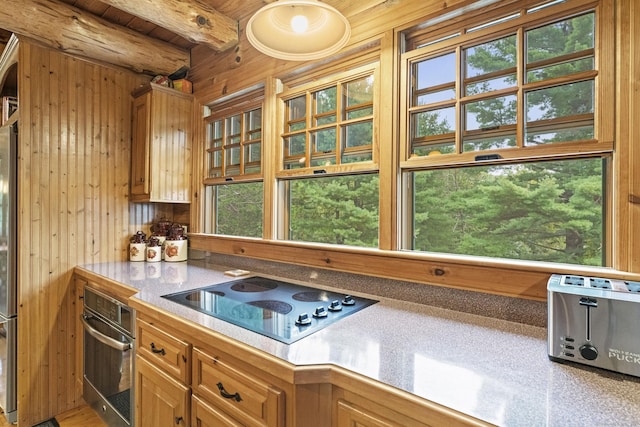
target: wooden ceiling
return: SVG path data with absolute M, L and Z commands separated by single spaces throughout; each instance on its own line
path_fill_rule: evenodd
M 178 47 L 188 49 L 192 48 L 195 44 L 176 34 L 153 23 L 97 0 L 58 0 L 61 2 L 92 14 L 112 23 L 128 28 L 145 35 L 174 45 Z M 249 16 L 264 5 L 274 0 L 200 0 L 204 3 L 212 7 L 221 13 L 237 21 Z M 5 46 L 10 36 L 11 32 L 0 28 L 0 44 Z
M 190 50 L 199 45 L 203 45 L 215 52 L 222 52 L 237 45 L 243 31 L 242 27 L 253 13 L 266 4 L 275 0 L 156 0 L 144 2 L 133 0 L 3 0 L 3 6 L 0 10 L 0 48 L 4 47 L 12 32 L 35 40 L 70 53 L 148 73 L 167 73 L 170 69 L 189 62 Z M 324 0 L 349 17 L 386 2 L 395 0 Z M 166 57 L 164 62 L 159 61 L 158 56 Z M 124 37 L 115 36 L 119 32 L 124 32 Z M 136 60 L 140 62 L 139 68 L 135 65 Z M 201 35 L 211 40 L 200 39 Z

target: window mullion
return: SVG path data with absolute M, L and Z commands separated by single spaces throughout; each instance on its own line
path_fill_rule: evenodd
M 344 92 L 344 87 L 342 82 L 336 86 L 336 97 L 335 114 L 336 120 L 335 125 L 335 164 L 341 164 L 341 155 L 343 146 L 346 146 L 346 141 L 344 141 L 343 136 L 341 132 L 343 128 L 342 125 L 346 118 L 346 101 L 343 96 Z
M 520 148 L 524 147 L 526 122 L 525 103 L 525 95 L 524 90 L 526 67 L 526 57 L 525 32 L 523 28 L 518 28 L 516 35 L 516 47 L 517 45 L 516 60 L 517 67 L 516 74 L 517 83 L 516 106 L 516 147 Z
M 244 157 L 245 155 L 244 149 L 245 141 L 247 138 L 247 130 L 246 113 L 242 113 L 240 116 L 240 130 L 239 151 L 240 149 L 239 158 L 239 174 L 244 176 L 245 170 L 245 161 Z
M 465 129 L 465 119 L 463 113 L 463 107 L 461 101 L 464 91 L 463 84 L 465 76 L 463 74 L 464 66 L 464 62 L 462 58 L 462 54 L 463 50 L 461 46 L 457 46 L 455 51 L 456 53 L 456 90 L 455 113 L 456 120 L 457 122 L 454 128 L 455 130 L 455 141 L 456 153 L 463 153 L 462 144 L 462 139 L 463 129 Z

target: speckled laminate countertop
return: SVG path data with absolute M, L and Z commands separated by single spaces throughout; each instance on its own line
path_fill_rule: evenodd
M 640 379 L 578 365 L 565 365 L 550 361 L 547 356 L 545 328 L 360 293 L 381 301 L 293 344 L 287 345 L 164 299 L 161 295 L 200 287 L 230 280 L 221 269 L 205 268 L 185 263 L 142 263 L 116 262 L 87 265 L 81 268 L 139 290 L 134 297 L 175 315 L 202 325 L 296 365 L 334 364 L 496 425 L 505 426 L 575 426 L 640 426 Z

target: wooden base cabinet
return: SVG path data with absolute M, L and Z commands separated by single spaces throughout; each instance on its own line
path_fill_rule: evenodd
M 129 301 L 137 311 L 136 324 L 136 402 L 135 413 L 136 427 L 190 426 L 201 427 L 365 427 L 489 426 L 489 424 L 347 370 L 327 365 L 296 367 L 202 328 L 194 327 L 136 302 L 135 298 Z
M 189 412 L 190 402 L 190 388 L 186 386 L 154 366 L 143 357 L 136 356 L 136 394 L 135 423 L 136 427 L 161 427 L 190 426 Z
M 175 337 L 156 325 L 152 320 L 148 321 L 138 315 L 136 319 L 136 341 L 135 388 L 136 392 L 135 423 L 136 427 L 191 426 L 190 407 L 191 403 L 190 374 L 191 344 Z

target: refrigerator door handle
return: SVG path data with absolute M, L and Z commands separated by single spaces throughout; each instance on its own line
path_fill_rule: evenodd
M 94 338 L 106 345 L 117 350 L 126 351 L 131 349 L 131 344 L 128 342 L 121 342 L 114 339 L 103 334 L 91 326 L 87 321 L 95 317 L 84 315 L 81 315 L 81 320 L 86 331 L 88 333 Z

